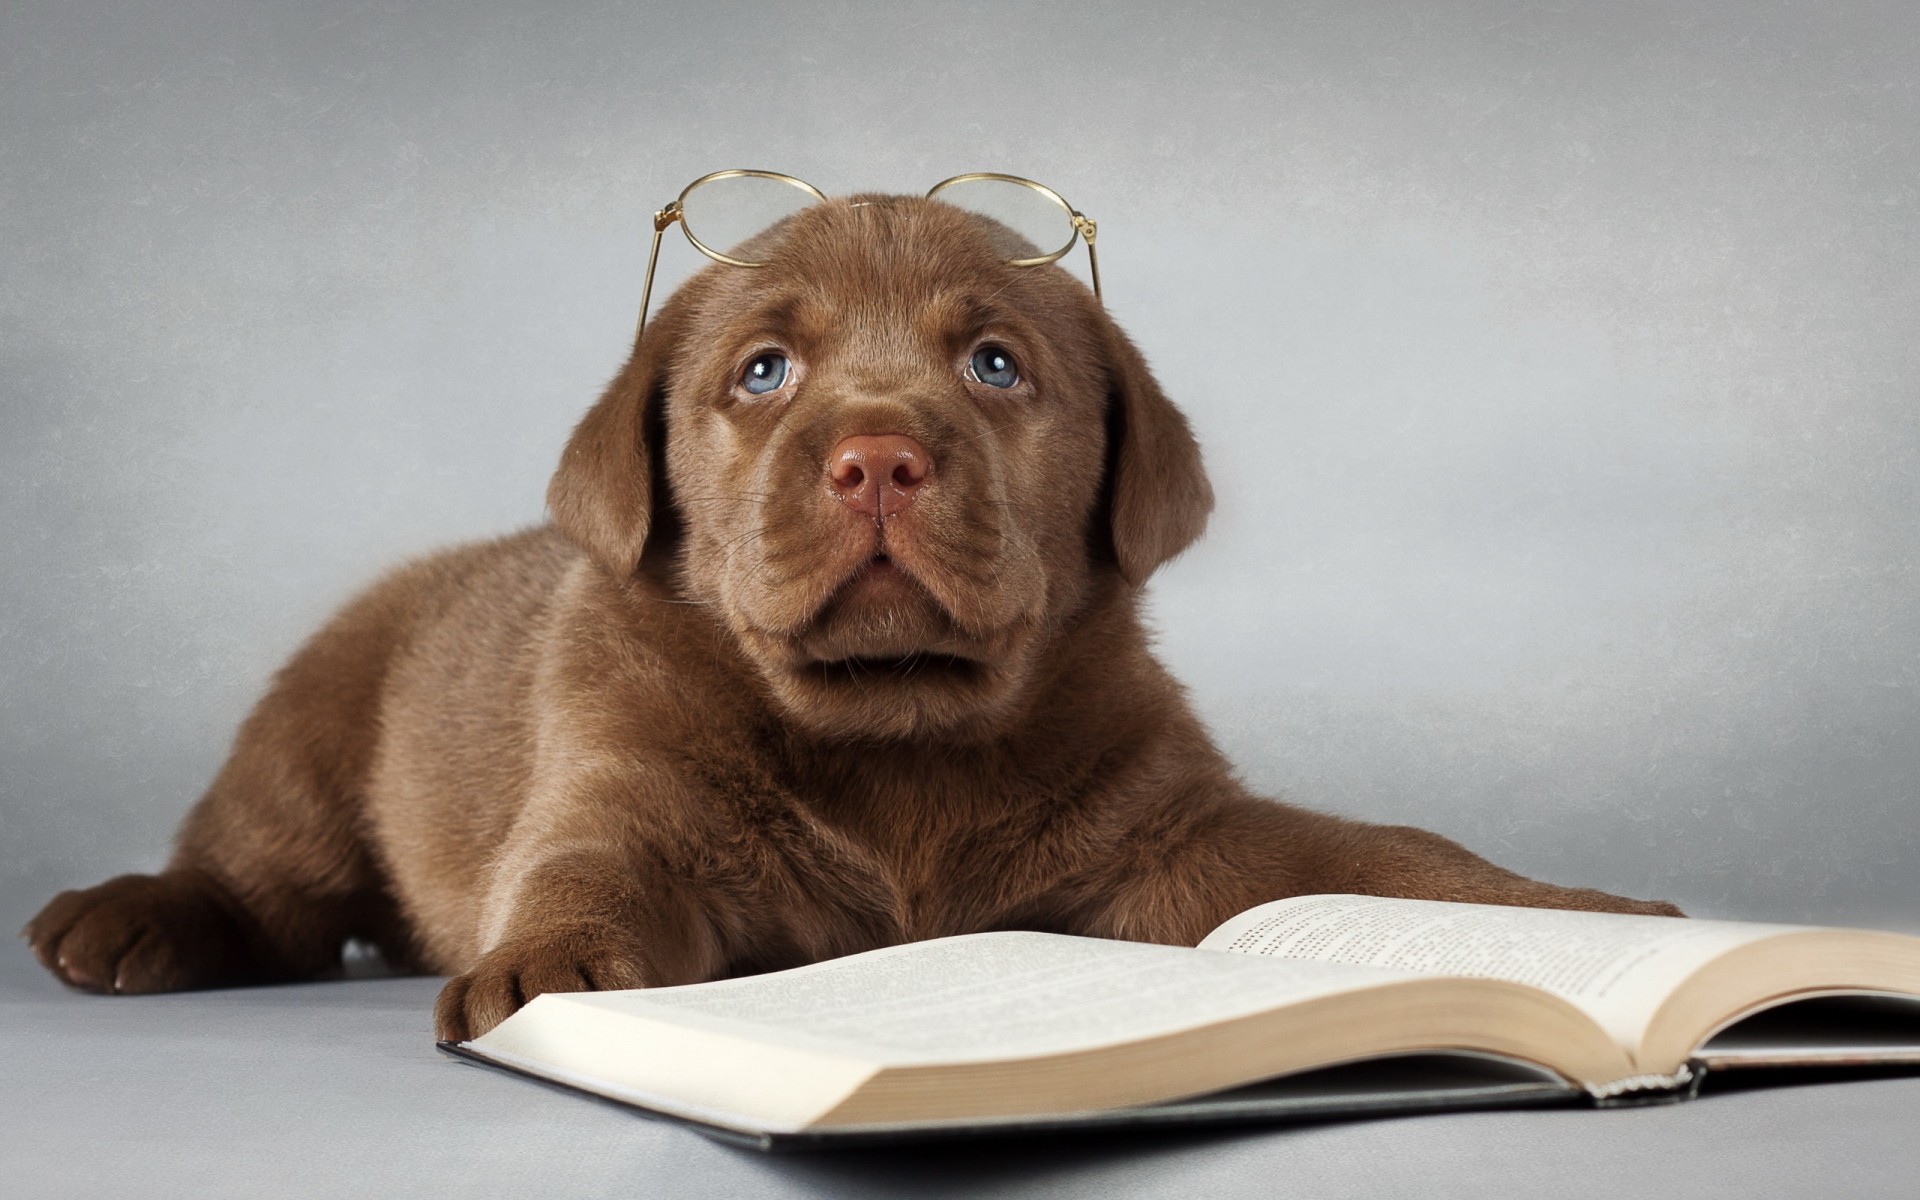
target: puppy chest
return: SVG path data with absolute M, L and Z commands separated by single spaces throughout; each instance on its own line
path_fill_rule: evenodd
M 757 850 L 742 857 L 740 865 L 754 864 L 753 877 L 736 876 L 754 899 L 767 905 L 768 933 L 803 946 L 810 956 L 825 956 L 986 928 L 1032 893 L 1038 874 L 1017 847 L 982 845 L 980 839 L 882 821 L 851 828 L 828 821 L 797 800 L 782 804 L 757 806 L 748 826 L 741 829 L 744 843 L 757 843 Z

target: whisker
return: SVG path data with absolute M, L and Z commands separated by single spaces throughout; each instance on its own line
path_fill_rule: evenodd
M 770 494 L 756 493 L 736 493 L 732 494 L 697 495 L 674 495 L 675 503 L 690 504 L 735 503 L 763 504 L 775 498 Z
M 762 526 L 739 536 L 721 543 L 722 549 L 730 554 L 735 550 L 743 547 L 750 542 L 766 536 L 770 531 L 770 526 Z
M 1015 422 L 1006 422 L 999 426 L 990 428 L 977 435 L 953 444 L 957 446 L 965 446 L 1012 426 Z

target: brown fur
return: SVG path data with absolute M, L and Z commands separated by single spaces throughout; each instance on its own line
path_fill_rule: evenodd
M 1139 585 L 1201 533 L 1212 499 L 1193 436 L 1126 337 L 1066 272 L 1005 266 L 974 219 L 929 201 L 867 197 L 817 206 L 771 237 L 774 264 L 759 270 L 711 266 L 677 293 L 569 442 L 549 493 L 555 526 L 444 553 L 395 572 L 336 617 L 284 668 L 239 733 L 230 760 L 184 824 L 168 870 L 56 896 L 26 931 L 43 963 L 75 987 L 130 993 L 319 975 L 337 967 L 345 938 L 370 939 L 403 965 L 453 974 L 436 1010 L 441 1037 L 476 1036 L 541 991 L 687 983 L 964 931 L 1019 927 L 1188 944 L 1235 911 L 1278 896 L 1335 891 L 1634 912 L 1677 909 L 1522 879 L 1429 832 L 1344 821 L 1252 796 L 1239 784 L 1148 647 L 1137 612 Z M 877 521 L 836 502 L 822 471 L 842 437 L 904 433 L 926 448 L 934 467 L 910 507 Z M 744 363 L 772 346 L 792 357 L 794 377 L 780 394 L 754 398 L 736 387 Z M 962 376 L 972 350 L 987 339 L 1012 351 L 1023 381 L 1003 391 Z

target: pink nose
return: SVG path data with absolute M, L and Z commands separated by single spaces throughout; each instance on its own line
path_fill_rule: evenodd
M 930 455 L 914 438 L 899 434 L 849 436 L 838 442 L 826 463 L 831 490 L 854 511 L 882 521 L 909 508 L 934 468 Z

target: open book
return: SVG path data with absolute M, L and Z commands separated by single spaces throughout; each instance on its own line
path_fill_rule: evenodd
M 542 995 L 482 1037 L 444 1049 L 658 1112 L 766 1147 L 1065 1126 L 1212 1121 L 1688 1095 L 1704 1072 L 1756 1067 L 1920 1064 L 1920 938 L 1868 931 L 1583 913 L 1348 896 L 1308 896 L 1268 903 L 1232 917 L 1193 949 L 1031 932 L 981 933 L 897 946 L 776 973 L 681 987 Z

